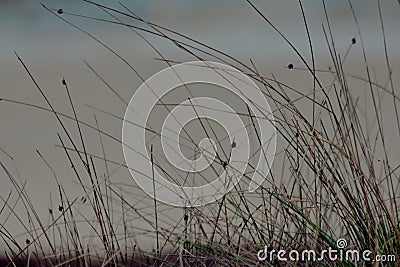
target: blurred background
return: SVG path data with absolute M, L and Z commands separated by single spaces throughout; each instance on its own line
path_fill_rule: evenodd
M 222 48 L 237 55 L 250 57 L 255 55 L 267 58 L 282 56 L 288 53 L 287 48 L 277 34 L 272 31 L 252 9 L 246 1 L 240 0 L 229 1 L 225 0 L 211 1 L 180 0 L 166 1 L 149 0 L 145 1 L 134 0 L 123 2 L 138 14 L 144 18 L 187 34 L 194 36 L 218 48 Z M 102 51 L 84 36 L 47 12 L 37 0 L 27 1 L 1 1 L 0 17 L 1 21 L 1 48 L 0 55 L 2 60 L 12 57 L 10 51 L 16 50 L 22 53 L 29 50 L 29 57 L 44 60 L 55 60 L 64 55 L 69 55 L 63 60 L 73 60 L 77 58 L 87 57 Z M 303 50 L 307 51 L 306 41 L 299 5 L 297 1 L 284 0 L 282 1 L 258 1 L 254 2 L 283 33 Z M 352 3 L 368 46 L 373 46 L 377 49 L 381 49 L 381 36 L 377 5 L 377 0 L 354 0 Z M 356 35 L 356 31 L 348 1 L 326 1 L 327 7 L 338 45 L 348 44 L 350 38 Z M 91 32 L 105 35 L 126 52 L 133 53 L 133 43 L 135 50 L 139 50 L 138 44 L 131 36 L 119 33 L 122 27 L 116 27 L 103 23 L 75 18 L 72 20 Z M 304 0 L 303 4 L 313 38 L 316 50 L 327 48 L 323 41 L 322 25 L 325 21 L 322 1 Z M 85 2 L 77 0 L 53 0 L 41 2 L 52 8 L 62 8 L 67 11 L 105 18 L 108 17 L 102 11 Z M 389 34 L 395 31 L 399 21 L 398 11 L 399 6 L 396 0 L 382 0 L 382 5 L 387 33 L 390 38 L 399 38 L 397 34 Z M 121 8 L 116 1 L 96 1 L 117 8 Z M 143 55 L 142 51 L 135 56 Z

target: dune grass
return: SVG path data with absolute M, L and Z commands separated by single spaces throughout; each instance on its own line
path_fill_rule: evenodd
M 344 52 L 336 46 L 328 11 L 323 4 L 326 21 L 323 26 L 327 48 L 333 67 L 328 69 L 317 69 L 307 18 L 301 0 L 299 6 L 310 54 L 305 56 L 251 0 L 246 1 L 266 25 L 273 28 L 281 37 L 283 42 L 296 53 L 302 64 L 298 66 L 288 65 L 288 72 L 300 72 L 312 81 L 312 90 L 307 93 L 280 80 L 273 75 L 265 75 L 259 72 L 255 61 L 245 62 L 198 40 L 144 19 L 123 4 L 117 9 L 89 1 L 84 1 L 102 10 L 109 16 L 108 20 L 46 7 L 48 11 L 94 40 L 121 60 L 140 81 L 145 81 L 133 64 L 98 38 L 73 22 L 76 16 L 101 22 L 118 24 L 144 39 L 166 66 L 179 63 L 165 57 L 145 36 L 151 35 L 168 40 L 192 60 L 211 60 L 231 65 L 249 75 L 259 85 L 270 104 L 275 118 L 279 144 L 273 168 L 261 187 L 252 194 L 246 190 L 250 177 L 244 177 L 244 182 L 217 202 L 203 207 L 181 209 L 181 216 L 171 221 L 157 215 L 170 211 L 167 206 L 147 200 L 148 207 L 140 207 L 141 197 L 134 204 L 109 180 L 112 165 L 126 167 L 123 163 L 107 158 L 104 143 L 108 138 L 121 143 L 120 139 L 101 129 L 95 116 L 94 122 L 86 122 L 79 119 L 66 79 L 61 81 L 67 93 L 71 114 L 60 113 L 50 101 L 27 65 L 20 56 L 15 54 L 48 106 L 38 106 L 9 99 L 1 100 L 52 113 L 62 128 L 58 146 L 66 156 L 65 164 L 70 165 L 83 192 L 82 199 L 70 199 L 46 158 L 37 150 L 38 155 L 52 172 L 58 185 L 58 210 L 49 210 L 51 220 L 49 224 L 35 212 L 35 207 L 25 191 L 26 182 L 15 177 L 13 167 L 0 162 L 1 169 L 13 185 L 17 200 L 14 204 L 9 201 L 10 196 L 1 196 L 0 218 L 15 217 L 26 233 L 25 243 L 2 226 L 0 235 L 7 247 L 2 249 L 5 258 L 0 261 L 1 266 L 280 266 L 285 264 L 277 260 L 259 263 L 256 253 L 266 245 L 269 249 L 302 250 L 316 249 L 317 253 L 329 248 L 338 249 L 337 240 L 342 237 L 349 243 L 345 249 L 371 250 L 374 255 L 394 255 L 400 257 L 399 164 L 389 156 L 390 145 L 386 127 L 396 128 L 396 141 L 400 133 L 397 105 L 400 99 L 396 93 L 396 80 L 392 78 L 392 70 L 379 0 L 379 11 L 385 55 L 382 59 L 387 67 L 386 72 L 388 83 L 383 85 L 377 82 L 368 60 L 360 29 Z M 346 58 L 354 48 L 362 52 L 364 75 L 360 77 L 345 73 Z M 291 262 L 292 266 L 373 266 L 375 262 L 329 261 L 326 257 L 323 261 Z M 373 117 L 366 117 L 360 99 L 352 96 L 349 80 L 356 81 L 366 88 L 367 107 L 373 110 Z M 396 119 L 391 125 L 383 126 L 383 97 L 389 98 Z M 90 64 L 86 63 L 95 76 L 126 105 L 126 101 Z M 97 137 L 102 154 L 91 153 L 85 144 L 85 139 Z M 137 240 L 137 236 L 145 236 L 154 246 L 153 250 L 145 251 Z M 12 209 L 17 202 L 24 204 L 26 216 L 22 217 Z M 349 5 L 357 30 L 359 25 L 350 0 Z M 90 207 L 91 215 L 81 212 L 80 205 Z M 75 121 L 76 129 L 69 129 L 65 121 Z M 398 266 L 397 262 L 386 262 L 379 266 Z M 92 130 L 93 136 L 86 136 L 83 127 Z M 82 225 L 90 229 L 90 233 L 81 230 Z M 135 218 L 141 218 L 141 225 L 136 224 Z M 107 114 L 115 119 L 124 120 L 112 114 Z M 78 139 L 70 133 L 78 131 Z M 3 151 L 13 162 L 10 153 Z M 99 108 L 96 112 L 107 113 Z

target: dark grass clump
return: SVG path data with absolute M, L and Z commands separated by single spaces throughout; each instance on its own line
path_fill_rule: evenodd
M 273 28 L 300 59 L 300 64 L 283 62 L 291 72 L 300 72 L 311 79 L 312 91 L 307 93 L 278 79 L 261 74 L 253 60 L 246 64 L 235 57 L 193 38 L 143 19 L 123 4 L 117 9 L 89 1 L 85 1 L 109 15 L 109 20 L 45 8 L 65 22 L 87 35 L 111 52 L 132 70 L 140 81 L 145 80 L 130 62 L 96 37 L 73 23 L 74 16 L 120 25 L 141 36 L 167 66 L 175 62 L 166 58 L 153 44 L 147 41 L 145 33 L 168 40 L 192 60 L 212 60 L 231 65 L 249 75 L 262 87 L 274 113 L 279 144 L 274 165 L 266 181 L 256 192 L 251 194 L 239 186 L 216 203 L 200 208 L 181 209 L 179 218 L 175 218 L 175 224 L 160 215 L 173 209 L 154 202 L 148 202 L 148 207 L 140 207 L 140 199 L 134 203 L 126 197 L 127 193 L 107 181 L 110 165 L 127 166 L 107 158 L 104 149 L 104 139 L 110 139 L 121 143 L 120 137 L 115 137 L 100 129 L 97 119 L 92 123 L 81 121 L 78 116 L 66 80 L 61 81 L 67 92 L 72 115 L 61 113 L 52 104 L 23 60 L 18 58 L 47 105 L 42 107 L 7 99 L 1 101 L 16 103 L 51 112 L 56 118 L 63 130 L 59 135 L 59 144 L 82 189 L 82 199 L 71 199 L 58 182 L 58 211 L 50 209 L 51 224 L 38 217 L 24 189 L 25 185 L 14 177 L 9 167 L 1 162 L 1 168 L 15 187 L 19 200 L 24 204 L 27 220 L 12 212 L 26 232 L 27 239 L 21 241 L 2 227 L 0 235 L 8 247 L 1 249 L 5 256 L 0 262 L 1 266 L 140 266 L 252 266 L 260 264 L 256 253 L 266 245 L 271 250 L 315 250 L 319 258 L 324 249 L 339 249 L 336 241 L 343 237 L 348 243 L 344 250 L 371 250 L 373 255 L 391 255 L 400 258 L 399 162 L 389 156 L 390 143 L 383 125 L 382 96 L 389 96 L 395 117 L 392 127 L 399 128 L 397 105 L 400 98 L 395 94 L 396 83 L 393 79 L 390 58 L 388 54 L 380 4 L 379 13 L 383 35 L 388 83 L 383 86 L 377 82 L 368 63 L 361 31 L 349 41 L 350 45 L 342 54 L 336 46 L 325 4 L 323 4 L 326 22 L 323 26 L 327 48 L 333 67 L 326 69 L 317 69 L 312 40 L 301 0 L 300 8 L 310 51 L 311 59 L 303 55 L 260 9 L 248 0 L 250 6 L 268 26 Z M 361 49 L 365 77 L 359 77 L 345 73 L 346 58 L 352 49 Z M 356 80 L 366 88 L 366 98 L 370 99 L 368 106 L 374 117 L 366 117 L 358 98 L 353 98 L 349 80 Z M 83 128 L 92 129 L 99 138 L 102 154 L 91 153 L 86 144 Z M 325 258 L 320 261 L 297 262 L 292 265 L 305 266 L 356 266 L 354 261 L 333 261 Z M 87 63 L 91 71 L 125 104 L 124 99 Z M 154 246 L 153 250 L 142 249 L 138 237 L 146 237 Z M 74 121 L 79 138 L 74 138 L 64 121 Z M 90 208 L 92 217 L 81 213 L 79 207 L 83 204 Z M 261 265 L 285 266 L 275 258 Z M 2 197 L 3 209 L 13 209 L 7 197 Z M 394 266 L 398 264 L 393 257 L 381 266 Z M 355 26 L 360 29 L 350 1 L 349 8 L 353 12 Z M 359 261 L 358 266 L 372 266 L 374 263 Z M 53 169 L 38 151 L 46 167 Z M 399 130 L 395 139 L 399 139 Z

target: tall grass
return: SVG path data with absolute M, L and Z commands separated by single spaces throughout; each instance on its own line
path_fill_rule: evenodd
M 13 216 L 26 233 L 24 242 L 4 227 L 0 227 L 0 235 L 6 245 L 2 266 L 221 266 L 285 265 L 277 260 L 260 263 L 256 253 L 266 245 L 271 249 L 302 250 L 315 249 L 318 253 L 330 247 L 337 249 L 336 239 L 344 238 L 349 242 L 346 249 L 371 250 L 374 254 L 400 256 L 399 173 L 398 158 L 389 158 L 391 145 L 385 127 L 400 128 L 397 106 L 400 99 L 396 94 L 396 81 L 392 76 L 391 58 L 387 46 L 381 2 L 377 0 L 384 48 L 387 84 L 381 85 L 375 78 L 365 50 L 363 37 L 351 1 L 348 2 L 358 32 L 343 54 L 337 46 L 324 0 L 323 7 L 326 22 L 323 26 L 327 48 L 333 68 L 318 70 L 307 18 L 301 0 L 299 6 L 310 54 L 305 56 L 251 0 L 246 1 L 264 23 L 275 30 L 289 48 L 296 53 L 301 62 L 298 66 L 288 65 L 288 73 L 300 73 L 311 80 L 312 91 L 306 92 L 277 79 L 274 75 L 267 76 L 261 73 L 253 60 L 248 63 L 198 40 L 144 19 L 123 4 L 117 9 L 90 1 L 86 2 L 103 11 L 110 19 L 105 19 L 44 7 L 51 13 L 94 40 L 121 60 L 141 82 L 145 81 L 133 64 L 98 38 L 74 23 L 75 16 L 105 23 L 117 24 L 128 29 L 145 40 L 162 62 L 169 66 L 178 62 L 167 58 L 145 37 L 151 35 L 169 41 L 191 60 L 212 60 L 231 65 L 249 75 L 259 85 L 270 104 L 275 118 L 279 144 L 272 170 L 261 187 L 252 194 L 246 191 L 250 175 L 231 192 L 215 203 L 202 207 L 180 209 L 178 218 L 169 219 L 161 214 L 168 214 L 172 208 L 156 202 L 144 202 L 140 196 L 127 198 L 128 192 L 108 181 L 112 175 L 111 166 L 127 166 L 107 158 L 104 143 L 107 138 L 121 143 L 120 138 L 113 136 L 101 129 L 95 116 L 94 122 L 86 122 L 79 119 L 66 79 L 61 81 L 67 93 L 72 115 L 59 112 L 47 97 L 27 63 L 17 55 L 18 59 L 48 106 L 38 106 L 9 99 L 1 100 L 46 111 L 54 115 L 61 127 L 58 145 L 66 156 L 66 164 L 71 166 L 84 196 L 80 199 L 70 199 L 56 173 L 43 155 L 37 151 L 44 164 L 53 174 L 58 186 L 57 202 L 61 203 L 55 210 L 49 209 L 50 223 L 39 217 L 25 190 L 26 183 L 14 175 L 13 167 L 0 162 L 1 168 L 15 188 L 8 196 L 1 196 L 0 212 L 2 220 Z M 360 77 L 345 73 L 346 58 L 355 49 L 361 50 L 364 75 Z M 365 98 L 374 116 L 367 116 L 359 99 L 354 97 L 350 79 L 367 88 Z M 325 261 L 292 263 L 301 266 L 356 266 L 352 261 Z M 390 126 L 383 124 L 383 97 L 390 98 L 395 120 Z M 126 105 L 126 101 L 90 64 L 86 63 L 95 76 Z M 102 154 L 89 152 L 85 140 L 97 135 Z M 140 236 L 155 246 L 153 250 L 141 249 Z M 22 216 L 13 209 L 18 202 L 23 204 L 26 215 Z M 124 119 L 97 108 L 96 112 L 105 113 L 120 121 Z M 89 206 L 92 214 L 81 211 L 81 205 Z M 69 128 L 67 121 L 75 121 L 76 129 Z M 86 135 L 83 127 L 93 130 L 93 135 Z M 384 266 L 397 266 L 397 262 L 385 262 Z M 17 200 L 11 204 L 11 194 L 17 194 Z M 371 266 L 376 263 L 360 262 L 357 264 Z M 12 155 L 3 151 L 13 163 Z M 70 132 L 78 130 L 78 138 Z M 247 114 L 251 126 L 252 116 Z

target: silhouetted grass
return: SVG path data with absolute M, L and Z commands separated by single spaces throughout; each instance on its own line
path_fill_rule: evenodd
M 399 165 L 393 165 L 388 155 L 390 144 L 385 133 L 381 97 L 386 94 L 393 98 L 393 110 L 397 120 L 392 124 L 400 129 L 397 108 L 396 82 L 392 77 L 391 61 L 387 47 L 381 9 L 379 0 L 379 15 L 382 29 L 388 85 L 379 84 L 373 76 L 356 16 L 350 1 L 349 8 L 352 12 L 358 32 L 343 55 L 335 42 L 328 11 L 323 3 L 326 22 L 323 26 L 327 48 L 333 67 L 329 69 L 317 69 L 312 40 L 302 2 L 299 6 L 310 51 L 309 60 L 251 0 L 246 1 L 269 27 L 273 28 L 297 55 L 301 62 L 301 66 L 288 65 L 288 72 L 299 72 L 312 79 L 312 91 L 306 93 L 277 79 L 274 75 L 267 76 L 260 73 L 253 59 L 249 64 L 194 38 L 145 20 L 124 5 L 117 9 L 89 1 L 85 1 L 109 15 L 110 20 L 46 8 L 50 12 L 105 47 L 125 64 L 140 81 L 145 81 L 138 70 L 125 58 L 102 41 L 73 22 L 76 16 L 107 23 L 119 24 L 143 38 L 162 62 L 169 66 L 178 62 L 166 58 L 145 36 L 149 34 L 170 41 L 192 60 L 212 60 L 231 65 L 252 77 L 261 87 L 273 110 L 279 142 L 275 163 L 264 184 L 254 193 L 245 192 L 252 175 L 245 175 L 243 184 L 239 183 L 234 190 L 215 203 L 203 207 L 181 209 L 182 216 L 175 219 L 176 225 L 171 225 L 171 221 L 156 215 L 168 212 L 169 208 L 162 207 L 156 202 L 148 209 L 139 207 L 138 203 L 131 203 L 116 186 L 109 182 L 111 165 L 127 168 L 124 164 L 107 158 L 103 139 L 121 140 L 102 130 L 96 118 L 94 123 L 80 121 L 66 79 L 62 80 L 73 115 L 59 113 L 48 98 L 25 62 L 17 55 L 22 65 L 48 106 L 42 107 L 7 99 L 2 100 L 27 106 L 53 113 L 64 132 L 59 134 L 59 146 L 66 155 L 66 164 L 70 165 L 83 192 L 82 199 L 70 199 L 49 163 L 38 150 L 45 166 L 51 170 L 58 185 L 59 212 L 49 211 L 52 223 L 47 224 L 37 214 L 25 191 L 25 182 L 15 178 L 8 166 L 0 162 L 2 169 L 13 185 L 19 201 L 24 204 L 27 220 L 12 212 L 13 206 L 4 195 L 0 212 L 10 210 L 9 216 L 15 216 L 26 232 L 27 238 L 23 244 L 10 234 L 4 227 L 0 227 L 0 236 L 7 245 L 4 259 L 0 261 L 0 266 L 224 266 L 285 265 L 278 261 L 259 263 L 256 253 L 266 245 L 271 249 L 303 250 L 314 249 L 319 253 L 325 248 L 337 248 L 336 239 L 345 238 L 349 244 L 347 248 L 362 250 L 368 249 L 377 254 L 400 256 Z M 348 79 L 355 79 L 368 88 L 367 97 L 371 102 L 367 106 L 373 110 L 374 118 L 365 116 L 348 83 Z M 364 77 L 346 74 L 344 68 L 347 56 L 355 46 L 362 51 Z M 85 144 L 86 137 L 82 128 L 89 128 L 97 134 L 102 154 L 90 153 Z M 318 262 L 299 262 L 292 265 L 333 266 L 355 266 L 351 261 L 333 262 L 326 260 Z M 133 235 L 135 231 L 156 244 L 153 251 L 143 251 Z M 127 101 L 90 64 L 86 63 L 95 76 L 126 105 Z M 66 120 L 75 122 L 79 138 L 74 138 L 66 124 Z M 92 215 L 83 214 L 76 207 L 83 204 L 91 208 Z M 122 121 L 123 119 L 104 110 L 93 108 L 98 112 L 104 113 Z M 83 223 L 90 228 L 90 233 L 79 231 Z M 134 225 L 134 218 L 140 218 L 143 225 Z M 397 262 L 386 262 L 384 266 L 397 266 Z M 155 169 L 162 167 L 151 157 Z M 219 165 L 228 164 L 220 157 Z M 372 266 L 372 263 L 362 262 L 358 264 Z M 254 123 L 249 112 L 250 127 Z M 169 110 L 168 104 L 161 103 Z

